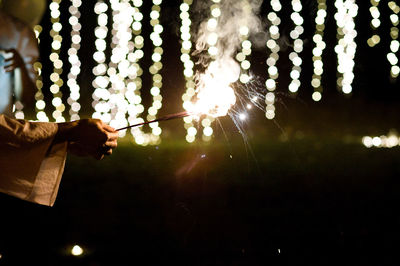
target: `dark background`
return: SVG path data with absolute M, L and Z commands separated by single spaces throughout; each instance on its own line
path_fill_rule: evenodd
M 357 1 L 360 10 L 356 19 L 357 45 L 355 76 L 352 95 L 346 97 L 336 89 L 336 56 L 333 50 L 336 43 L 336 33 L 333 1 L 329 1 L 327 23 L 324 38 L 328 45 L 323 55 L 324 67 L 323 81 L 324 89 L 322 101 L 317 103 L 311 101 L 312 51 L 316 5 L 315 1 L 302 1 L 305 21 L 302 84 L 296 98 L 289 94 L 287 88 L 291 66 L 286 58 L 290 48 L 280 53 L 277 116 L 274 121 L 267 121 L 262 111 L 254 111 L 244 126 L 248 144 L 238 132 L 229 118 L 221 118 L 213 142 L 188 144 L 184 140 L 184 130 L 181 120 L 163 123 L 163 142 L 158 146 L 138 147 L 128 138 L 122 139 L 113 156 L 100 162 L 85 158 L 69 156 L 56 204 L 51 208 L 35 205 L 0 194 L 0 265 L 398 265 L 400 261 L 398 249 L 400 233 L 399 197 L 400 149 L 367 149 L 360 143 L 363 135 L 382 135 L 399 128 L 399 83 L 389 79 L 390 66 L 386 59 L 390 41 L 390 11 L 384 0 L 380 4 L 382 26 L 379 30 L 381 43 L 371 49 L 366 42 L 371 35 L 369 1 Z M 160 115 L 181 110 L 181 96 L 184 90 L 183 69 L 179 59 L 179 1 L 163 1 L 161 19 L 164 28 L 163 108 Z M 83 72 L 78 79 L 82 89 L 83 116 L 91 116 L 92 70 L 94 63 L 90 56 L 94 52 L 95 1 L 84 1 L 81 8 L 82 38 L 81 56 Z M 51 26 L 47 12 L 42 20 L 41 50 L 45 77 L 52 71 L 48 59 L 50 40 L 45 34 Z M 265 61 L 268 55 L 263 48 L 252 53 L 252 71 L 262 80 L 266 79 L 267 68 Z M 282 33 L 290 32 L 290 1 L 282 1 Z M 63 36 L 69 36 L 68 1 L 62 1 Z M 144 72 L 142 92 L 145 102 L 149 102 L 150 75 Z M 151 7 L 150 1 L 144 1 L 144 35 L 148 36 L 150 29 L 146 15 Z M 83 246 L 84 256 L 72 257 L 69 250 L 76 244 Z M 144 53 L 149 55 L 152 48 L 147 36 Z M 261 16 L 265 17 L 269 7 L 267 2 L 262 5 Z M 151 62 L 148 57 L 143 60 L 143 68 L 147 69 Z M 68 37 L 64 37 L 63 47 L 68 47 Z M 66 62 L 66 48 L 61 53 Z M 51 94 L 44 89 L 48 101 Z M 50 82 L 44 78 L 46 89 Z M 64 86 L 65 98 L 68 89 Z

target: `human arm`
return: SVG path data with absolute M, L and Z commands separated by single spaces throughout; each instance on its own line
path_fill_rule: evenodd
M 97 119 L 88 119 L 58 124 L 54 123 L 31 122 L 12 119 L 0 114 L 0 191 L 28 201 L 51 206 L 54 204 L 64 167 L 66 156 L 68 146 L 73 147 L 77 145 L 79 149 L 80 155 L 88 155 L 99 159 L 103 158 L 105 154 L 111 154 L 113 148 L 117 147 L 117 134 L 113 129 Z
M 118 134 L 115 129 L 98 119 L 83 119 L 77 121 L 58 124 L 58 132 L 55 138 L 56 143 L 67 141 L 69 143 L 68 147 L 69 151 L 77 155 L 84 156 L 91 156 L 100 160 L 106 155 L 112 155 L 112 149 L 116 149 L 117 145 Z

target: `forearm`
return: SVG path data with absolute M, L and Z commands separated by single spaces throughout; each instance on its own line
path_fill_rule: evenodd
M 0 146 L 4 146 L 23 147 L 30 147 L 37 144 L 50 140 L 54 139 L 58 131 L 57 124 L 53 123 L 34 122 L 30 122 L 22 120 L 16 120 L 0 114 Z

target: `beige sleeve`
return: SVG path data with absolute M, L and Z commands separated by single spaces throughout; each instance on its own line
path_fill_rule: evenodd
M 28 122 L 12 119 L 0 114 L 0 192 L 2 192 L 32 202 L 50 206 L 53 205 L 56 197 L 64 168 L 66 157 L 67 143 L 52 144 L 58 128 L 57 124 L 53 123 Z

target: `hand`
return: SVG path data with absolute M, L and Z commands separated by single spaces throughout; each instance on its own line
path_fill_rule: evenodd
M 81 156 L 91 156 L 99 160 L 103 159 L 105 155 L 112 155 L 112 150 L 117 147 L 118 132 L 113 128 L 104 123 L 98 119 L 84 119 L 73 122 L 59 124 L 59 131 L 56 137 L 56 140 L 63 141 L 68 140 L 69 144 L 68 148 L 71 153 Z
M 3 51 L 6 53 L 12 53 L 12 56 L 6 59 L 5 60 L 5 61 L 7 65 L 4 66 L 4 70 L 7 72 L 11 72 L 15 70 L 17 68 L 23 68 L 25 63 L 18 51 L 14 49 L 8 49 Z

